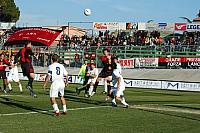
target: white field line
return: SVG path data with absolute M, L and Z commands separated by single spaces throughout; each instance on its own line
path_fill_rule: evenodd
M 20 113 L 12 113 L 4 114 L 0 114 L 0 116 L 10 116 L 19 115 L 23 115 L 34 114 L 41 113 L 54 112 L 51 110 L 47 111 L 35 111 Z M 77 108 L 68 109 L 68 111 L 84 110 L 92 109 L 105 108 L 112 107 L 110 106 L 98 106 L 94 107 L 91 107 Z
M 131 106 L 130 108 L 135 109 L 147 110 L 152 111 L 157 111 L 172 112 L 185 113 L 192 114 L 196 114 L 200 115 L 200 110 L 185 109 L 172 108 L 162 107 L 155 107 L 140 105 L 133 105 L 135 106 Z

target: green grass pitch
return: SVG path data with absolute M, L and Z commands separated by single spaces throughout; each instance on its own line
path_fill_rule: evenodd
M 121 133 L 200 133 L 200 93 L 196 92 L 184 92 L 148 89 L 128 88 L 126 90 L 125 95 L 127 102 L 131 105 L 130 108 L 126 109 L 119 106 L 116 108 L 111 107 L 110 101 L 105 101 L 105 94 L 101 94 L 103 87 L 98 87 L 98 93 L 90 98 L 83 97 L 83 91 L 78 97 L 75 93 L 75 88 L 80 85 L 70 84 L 69 86 L 65 91 L 65 95 L 69 110 L 66 116 L 62 115 L 58 117 L 53 116 L 52 107 L 49 100 L 49 94 L 48 89 L 42 89 L 43 82 L 34 82 L 34 88 L 39 98 L 34 98 L 30 96 L 25 88 L 27 81 L 22 81 L 24 94 L 20 94 L 16 83 L 12 83 L 13 89 L 10 95 L 5 95 L 0 91 L 0 133 L 47 133 L 51 132 L 62 133 L 112 133 L 116 132 Z M 59 101 L 59 108 L 62 109 Z

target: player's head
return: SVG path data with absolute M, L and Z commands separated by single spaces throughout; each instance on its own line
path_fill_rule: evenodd
M 104 50 L 103 48 L 103 54 L 107 56 L 108 54 L 109 56 L 109 51 L 106 47 Z
M 96 66 L 94 63 L 91 63 L 90 65 L 93 70 Z
M 1 60 L 4 59 L 5 55 L 3 51 L 0 55 L 0 58 Z
M 114 61 L 112 64 L 112 69 L 114 69 L 112 70 L 117 69 L 117 65 Z
M 113 56 L 115 57 L 112 57 L 113 62 L 118 63 L 119 61 L 117 56 Z
M 28 47 L 32 48 L 32 44 L 31 41 L 26 41 L 25 44 L 26 47 Z
M 52 57 L 52 61 L 54 62 L 58 62 L 59 58 L 60 57 L 56 54 L 55 53 Z

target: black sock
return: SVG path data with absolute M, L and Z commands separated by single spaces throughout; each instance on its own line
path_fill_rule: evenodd
M 28 86 L 30 86 L 32 88 L 33 79 L 34 78 L 30 77 L 29 78 Z
M 111 85 L 110 86 L 111 81 L 107 81 L 108 85 L 107 83 L 107 96 L 109 96 L 110 95 Z
M 6 89 L 6 85 L 4 83 L 3 87 L 5 91 Z
M 96 94 L 96 90 L 99 83 L 97 80 L 94 85 L 93 93 L 94 91 Z

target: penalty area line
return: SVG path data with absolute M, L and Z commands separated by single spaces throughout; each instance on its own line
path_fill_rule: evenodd
M 12 113 L 4 114 L 0 114 L 0 116 L 8 116 L 23 115 L 36 114 L 40 113 L 44 113 L 53 112 L 53 110 L 48 110 L 50 111 L 33 111 L 29 112 L 17 113 Z M 92 106 L 94 107 L 89 107 L 77 108 L 67 109 L 69 111 L 86 110 L 91 109 L 105 108 L 108 108 L 112 106 Z

